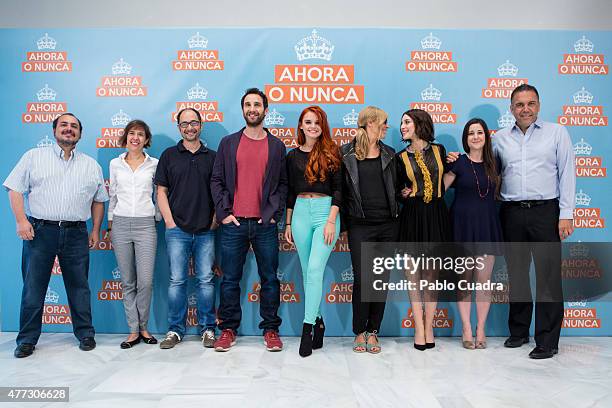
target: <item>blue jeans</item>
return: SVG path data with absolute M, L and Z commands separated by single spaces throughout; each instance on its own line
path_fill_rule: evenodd
M 95 333 L 92 323 L 90 300 L 91 296 L 88 281 L 89 259 L 88 234 L 87 228 L 84 222 L 77 226 L 63 227 L 45 224 L 41 221 L 30 218 L 35 234 L 34 240 L 28 241 L 23 241 L 22 262 L 22 270 L 23 284 L 20 315 L 20 330 L 15 342 L 19 345 L 25 343 L 36 344 L 41 334 L 43 307 L 54 261 L 57 255 L 61 268 L 72 320 L 74 334 L 80 340 L 86 337 L 94 337 Z
M 221 283 L 221 296 L 219 311 L 220 329 L 230 329 L 236 332 L 240 324 L 242 314 L 240 302 L 240 283 L 247 254 L 250 246 L 252 246 L 255 256 L 261 282 L 260 299 L 260 314 L 263 320 L 258 326 L 265 331 L 278 331 L 282 319 L 277 315 L 280 304 L 280 283 L 277 277 L 278 260 L 278 232 L 276 224 L 260 224 L 255 220 L 242 219 L 239 227 L 232 223 L 221 226 L 221 257 L 223 276 Z
M 214 244 L 215 238 L 214 231 L 208 231 L 196 234 L 188 233 L 176 227 L 165 230 L 165 237 L 170 269 L 170 281 L 168 291 L 168 315 L 169 331 L 176 332 L 181 338 L 185 335 L 188 304 L 187 286 L 188 280 L 188 270 L 189 260 L 193 255 L 196 280 L 197 314 L 200 333 L 208 329 L 214 329 L 216 325 L 215 306 L 215 295 L 214 274 L 212 269 L 214 258 Z

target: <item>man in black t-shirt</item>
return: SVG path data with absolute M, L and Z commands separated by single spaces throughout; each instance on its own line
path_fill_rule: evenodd
M 158 188 L 157 195 L 159 207 L 166 225 L 165 237 L 170 269 L 170 280 L 168 292 L 168 318 L 169 328 L 166 337 L 160 344 L 160 348 L 165 349 L 173 348 L 185 335 L 188 300 L 193 300 L 197 305 L 198 324 L 204 347 L 212 347 L 214 343 L 216 322 L 215 309 L 215 293 L 214 274 L 212 270 L 214 258 L 214 208 L 210 188 L 210 180 L 216 152 L 207 148 L 200 140 L 202 122 L 199 112 L 189 107 L 180 111 L 177 116 L 178 128 L 182 137 L 178 144 L 165 150 L 159 161 L 154 181 Z M 197 282 L 195 294 L 188 296 L 187 290 L 187 282 L 190 258 L 192 258 Z

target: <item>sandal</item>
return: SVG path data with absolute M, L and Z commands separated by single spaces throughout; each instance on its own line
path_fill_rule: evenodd
M 366 351 L 369 353 L 373 354 L 377 354 L 381 352 L 381 348 L 376 332 L 372 332 L 374 333 L 370 333 L 367 339 L 366 344 Z M 372 344 L 369 342 L 370 338 L 374 338 L 376 342 L 376 343 Z
M 475 346 L 476 349 L 486 349 L 487 347 L 487 346 L 486 335 L 484 340 L 480 340 L 476 339 Z M 477 338 L 479 337 L 477 336 L 476 336 Z M 478 327 L 477 330 L 478 332 Z
M 473 340 L 469 341 L 465 340 L 462 340 L 462 342 L 463 348 L 471 350 L 473 350 L 476 348 L 475 344 Z
M 369 334 L 367 332 L 363 332 L 355 337 L 354 343 L 353 346 L 353 351 L 357 353 L 363 353 L 367 351 L 367 339 Z M 363 336 L 364 340 L 365 341 L 358 342 L 357 339 L 359 336 Z

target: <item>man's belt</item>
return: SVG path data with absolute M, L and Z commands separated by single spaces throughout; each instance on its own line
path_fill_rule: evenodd
M 235 217 L 239 222 L 244 221 L 258 221 L 262 218 L 258 217 L 243 217 L 237 216 Z
M 546 200 L 533 200 L 511 201 L 504 201 L 504 204 L 511 206 L 518 206 L 522 208 L 530 208 L 534 207 L 539 206 L 553 202 L 558 201 L 558 199 L 550 199 Z
M 87 222 L 81 221 L 56 221 L 39 219 L 32 217 L 31 216 L 31 220 L 36 223 L 40 223 L 44 225 L 51 225 L 60 227 L 65 228 L 78 227 L 85 226 Z

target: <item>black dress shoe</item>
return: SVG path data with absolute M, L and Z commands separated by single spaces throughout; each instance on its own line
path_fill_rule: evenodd
M 156 338 L 152 336 L 150 337 L 146 337 L 142 335 L 140 337 L 144 343 L 149 344 L 157 344 L 158 342 Z
M 553 348 L 541 346 L 537 345 L 529 354 L 529 357 L 533 359 L 544 359 L 551 358 L 556 354 L 558 353 L 558 348 Z
M 325 329 L 325 326 L 322 317 L 317 317 L 314 325 L 313 326 L 313 334 L 312 349 L 318 349 L 322 348 Z
M 84 351 L 89 351 L 93 350 L 96 346 L 95 338 L 91 337 L 86 337 L 80 340 L 79 348 Z
M 432 343 L 426 342 L 425 345 L 427 349 L 431 349 L 435 348 L 435 342 L 430 342 Z
M 504 343 L 504 347 L 511 348 L 516 348 L 520 347 L 524 344 L 528 343 L 530 338 L 526 337 L 518 337 L 510 336 L 510 337 L 506 339 Z
M 29 356 L 32 355 L 35 348 L 35 344 L 26 343 L 22 343 L 17 346 L 14 352 L 14 356 L 17 358 L 24 358 Z
M 130 341 L 124 341 L 120 344 L 120 348 L 123 349 L 127 349 L 131 348 L 135 345 L 141 342 L 141 335 L 134 340 Z

